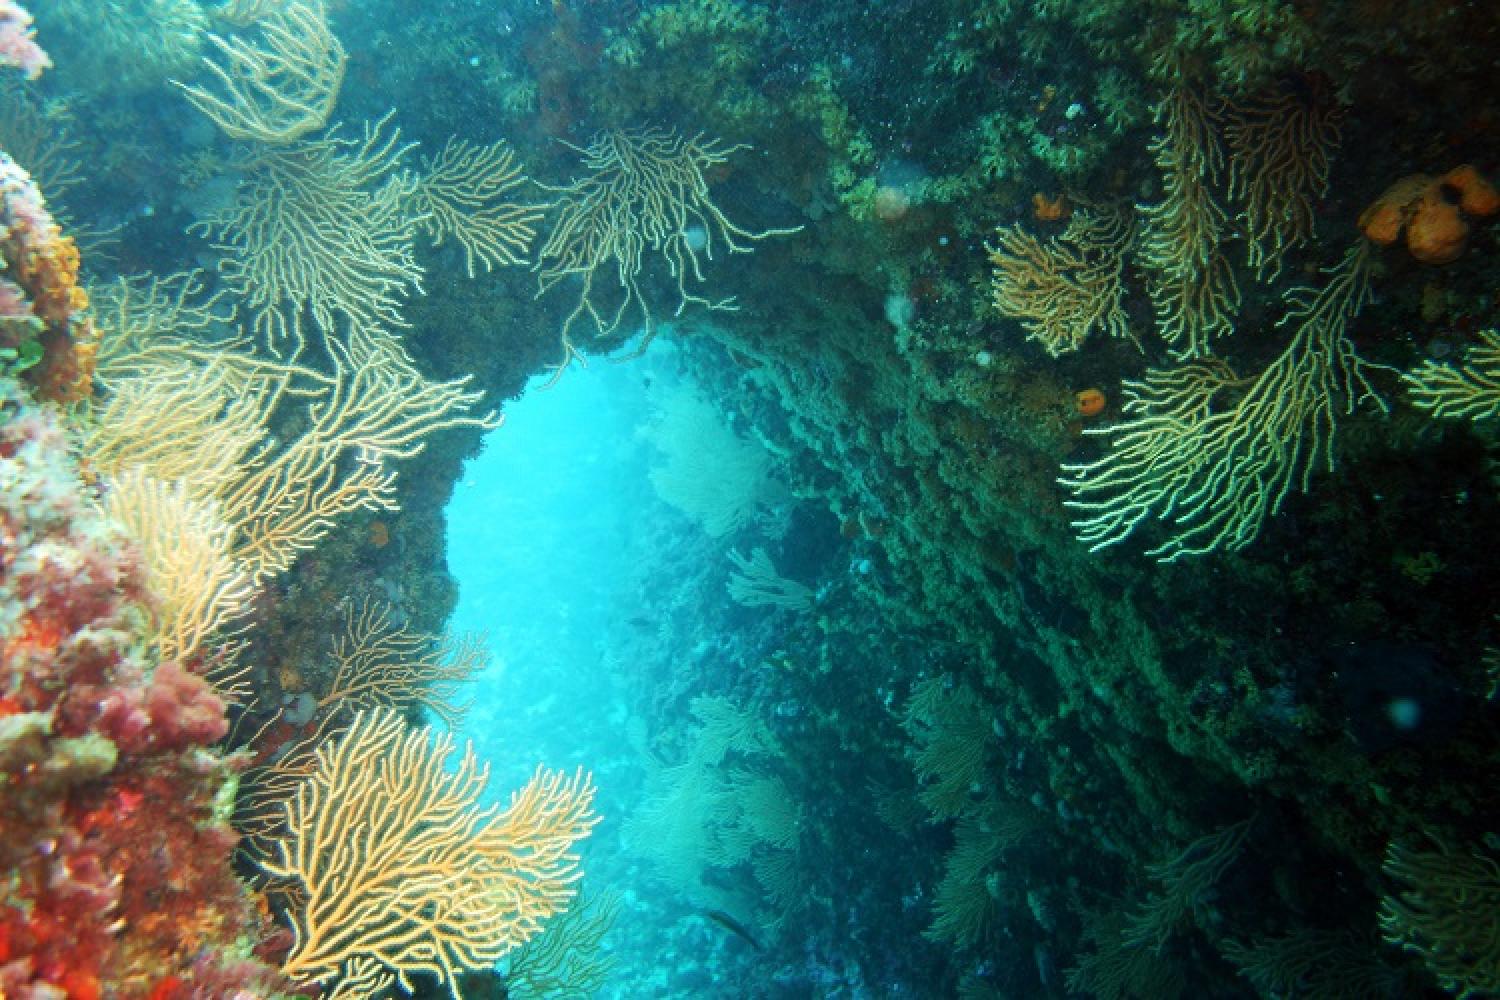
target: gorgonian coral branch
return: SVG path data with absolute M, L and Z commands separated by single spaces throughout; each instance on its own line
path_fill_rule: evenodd
M 1229 195 L 1245 204 L 1239 217 L 1244 226 L 1249 262 L 1259 280 L 1274 281 L 1281 271 L 1286 251 L 1306 244 L 1314 232 L 1314 204 L 1327 194 L 1331 154 L 1340 141 L 1340 106 L 1316 84 L 1305 99 L 1289 92 L 1260 98 L 1236 107 L 1224 133 L 1231 152 Z
M 422 170 L 411 189 L 410 208 L 422 230 L 432 237 L 434 245 L 452 237 L 463 248 L 468 277 L 474 277 L 476 260 L 487 272 L 498 266 L 522 264 L 529 251 L 537 223 L 548 206 L 544 204 L 518 204 L 508 200 L 509 193 L 527 181 L 509 146 L 502 142 L 480 147 L 463 140 L 450 139 L 434 159 L 423 161 Z
M 248 173 L 232 206 L 193 225 L 192 230 L 207 233 L 226 256 L 218 266 L 225 283 L 242 301 L 256 332 L 276 351 L 289 341 L 291 357 L 300 354 L 305 342 L 305 313 L 326 338 L 337 333 L 341 317 L 356 329 L 405 326 L 399 307 L 409 288 L 420 288 L 421 271 L 412 252 L 416 221 L 409 202 L 413 181 L 397 168 L 410 146 L 401 143 L 399 129 L 386 129 L 389 114 L 366 127 L 359 140 L 330 135 L 264 151 L 248 164 Z
M 1156 310 L 1159 330 L 1180 359 L 1206 355 L 1210 339 L 1229 333 L 1242 296 L 1223 249 L 1228 218 L 1210 187 L 1224 169 L 1223 147 L 1216 133 L 1217 118 L 1188 85 L 1177 85 L 1157 108 L 1157 119 L 1166 129 L 1150 146 L 1164 179 L 1165 191 L 1161 201 L 1141 207 L 1147 221 L 1140 256 L 1153 275 L 1148 288 Z
M 213 90 L 206 86 L 178 84 L 192 104 L 232 138 L 276 145 L 289 143 L 325 125 L 336 103 L 346 64 L 346 52 L 329 28 L 326 9 L 321 1 L 298 0 L 260 22 L 260 44 L 252 44 L 242 39 L 207 36 L 219 51 L 222 62 L 205 59 L 203 63 L 217 85 Z
M 1003 227 L 997 231 L 997 245 L 990 249 L 990 261 L 995 265 L 993 278 L 994 304 L 1003 315 L 1019 320 L 1030 338 L 1038 342 L 1053 356 L 1077 350 L 1095 329 L 1117 337 L 1131 336 L 1122 303 L 1125 254 L 1134 239 L 1134 218 L 1129 212 L 1078 210 L 1061 236 L 1044 243 L 1018 226 Z
M 1494 329 L 1479 332 L 1480 344 L 1467 349 L 1461 363 L 1457 365 L 1439 361 L 1428 361 L 1416 369 L 1404 375 L 1413 404 L 1436 417 L 1479 420 L 1500 415 L 1500 333 Z
M 1300 288 L 1288 293 L 1289 308 L 1279 324 L 1296 324 L 1295 332 L 1282 353 L 1256 377 L 1240 377 L 1223 361 L 1206 356 L 1174 369 L 1151 369 L 1142 380 L 1125 382 L 1127 421 L 1084 433 L 1109 439 L 1111 450 L 1095 461 L 1066 465 L 1060 482 L 1074 494 L 1066 504 L 1084 515 L 1073 523 L 1081 540 L 1095 550 L 1123 541 L 1145 520 L 1168 521 L 1172 534 L 1148 553 L 1166 561 L 1217 550 L 1236 551 L 1248 545 L 1293 491 L 1306 491 L 1317 468 L 1332 469 L 1337 421 L 1366 399 L 1386 409 L 1367 377 L 1368 364 L 1360 358 L 1344 331 L 1369 297 L 1369 246 L 1362 240 L 1331 273 L 1331 280 L 1320 290 Z
M 1491 855 L 1478 849 L 1460 850 L 1430 834 L 1431 844 L 1426 849 L 1393 841 L 1389 846 L 1382 871 L 1394 885 L 1382 902 L 1379 919 L 1383 934 L 1388 941 L 1420 956 L 1445 990 L 1463 996 L 1488 995 L 1500 990 L 1500 863 Z
M 455 770 L 446 766 L 454 748 L 452 735 L 407 730 L 398 713 L 383 708 L 358 715 L 345 735 L 317 750 L 313 769 L 286 807 L 286 833 L 277 845 L 277 859 L 261 863 L 269 874 L 296 882 L 303 901 L 294 918 L 296 943 L 282 971 L 298 980 L 324 983 L 350 971 L 363 982 L 381 965 L 411 993 L 411 973 L 431 973 L 460 1000 L 460 974 L 486 968 L 539 932 L 544 921 L 568 907 L 579 872 L 574 846 L 597 823 L 589 775 L 540 771 L 504 808 L 480 806 L 489 773 L 467 745 Z M 360 988 L 353 995 L 374 995 Z
M 736 309 L 733 298 L 712 300 L 689 289 L 704 283 L 703 262 L 712 259 L 716 242 L 732 253 L 751 253 L 748 242 L 798 232 L 800 227 L 753 232 L 733 222 L 711 199 L 706 172 L 727 162 L 744 145 L 724 146 L 699 134 L 689 138 L 655 128 L 600 132 L 587 147 L 568 146 L 580 154 L 587 174 L 561 187 L 544 187 L 558 195 L 559 217 L 537 257 L 538 297 L 568 277 L 577 277 L 582 284 L 577 303 L 565 317 L 560 335 L 563 351 L 558 373 L 580 355 L 572 336 L 573 325 L 586 315 L 600 338 L 617 334 L 632 309 L 639 315 L 644 335 L 635 352 L 643 351 L 656 332 L 653 313 L 639 284 L 649 259 L 660 259 L 678 286 L 677 316 L 691 303 L 713 310 Z M 602 301 L 608 293 L 594 286 L 596 277 L 614 273 L 615 302 Z

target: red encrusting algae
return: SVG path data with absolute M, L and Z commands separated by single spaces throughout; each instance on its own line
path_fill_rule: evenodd
M 274 970 L 241 954 L 264 928 L 230 867 L 238 837 L 228 823 L 228 807 L 240 762 L 211 748 L 226 733 L 225 705 L 208 683 L 175 661 L 152 663 L 139 651 L 138 630 L 148 595 L 131 541 L 100 514 L 66 447 L 67 438 L 56 414 L 31 402 L 15 382 L 0 381 L 0 560 L 0 768 L 8 778 L 0 790 L 0 862 L 10 875 L 0 891 L 0 997 L 146 998 L 175 978 L 189 996 L 218 996 L 206 986 L 239 978 L 252 996 L 285 986 Z

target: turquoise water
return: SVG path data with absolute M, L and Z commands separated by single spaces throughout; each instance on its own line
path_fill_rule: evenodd
M 650 358 L 625 367 L 599 362 L 550 385 L 539 375 L 507 409 L 505 425 L 486 436 L 483 452 L 467 462 L 446 512 L 449 568 L 461 588 L 450 628 L 485 633 L 493 662 L 464 693 L 474 702 L 459 732 L 493 768 L 489 799 L 501 802 L 541 764 L 554 768 L 588 768 L 601 789 L 596 803 L 603 818 L 584 851 L 585 890 L 617 894 L 620 914 L 602 949 L 615 965 L 601 996 L 679 995 L 686 992 L 734 995 L 733 982 L 764 974 L 757 949 L 707 916 L 724 902 L 718 892 L 662 876 L 657 856 L 626 823 L 647 796 L 651 774 L 669 750 L 671 721 L 643 676 L 668 675 L 687 691 L 739 666 L 730 636 L 712 648 L 690 620 L 679 619 L 676 635 L 661 609 L 682 600 L 660 570 L 665 548 L 707 556 L 699 528 L 653 493 L 648 476 L 662 458 L 643 433 L 679 359 L 663 344 Z M 694 661 L 684 664 L 641 663 L 631 657 L 635 648 L 670 657 L 685 648 Z
M 649 476 L 663 458 L 645 434 L 666 385 L 680 383 L 677 352 L 663 344 L 651 357 L 624 367 L 600 361 L 551 385 L 539 375 L 507 409 L 505 425 L 486 436 L 483 453 L 467 462 L 446 513 L 449 567 L 461 589 L 450 627 L 487 633 L 494 663 L 471 687 L 472 707 L 460 732 L 493 767 L 491 795 L 501 801 L 540 764 L 556 768 L 588 767 L 601 787 L 597 805 L 604 818 L 584 851 L 585 889 L 604 888 L 619 894 L 621 913 L 604 948 L 617 964 L 604 996 L 728 989 L 728 981 L 754 973 L 756 950 L 705 916 L 721 901 L 716 894 L 661 876 L 652 854 L 625 823 L 645 799 L 650 774 L 670 751 L 672 722 L 643 676 L 666 676 L 687 692 L 738 666 L 732 636 L 711 644 L 692 619 L 677 616 L 676 633 L 662 609 L 684 601 L 660 566 L 665 555 L 712 557 L 699 528 L 653 492 Z M 685 655 L 689 663 L 638 662 L 635 650 L 649 650 L 654 657 Z M 683 958 L 663 964 L 658 956 L 675 954 Z M 708 597 L 722 609 L 728 598 Z
M 448 565 L 459 583 L 460 597 L 449 626 L 455 631 L 484 633 L 495 662 L 475 683 L 466 731 L 496 768 L 495 784 L 501 788 L 524 782 L 537 763 L 570 768 L 591 762 L 598 749 L 623 740 L 626 720 L 618 684 L 620 671 L 606 640 L 614 623 L 641 611 L 640 595 L 629 589 L 634 521 L 653 515 L 632 510 L 627 498 L 640 496 L 644 482 L 642 444 L 632 439 L 631 401 L 609 391 L 639 376 L 595 366 L 547 390 L 535 381 L 522 399 L 507 408 L 505 426 L 487 436 L 482 454 L 467 463 L 447 509 Z

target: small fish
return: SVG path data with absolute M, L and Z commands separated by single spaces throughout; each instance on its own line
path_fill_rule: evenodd
M 707 919 L 720 925 L 746 941 L 758 952 L 763 951 L 763 947 L 743 924 L 725 912 L 718 910 L 706 910 L 701 913 Z

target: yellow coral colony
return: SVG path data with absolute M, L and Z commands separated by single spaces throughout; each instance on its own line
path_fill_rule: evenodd
M 369 996 L 388 973 L 411 993 L 411 973 L 431 973 L 460 1000 L 460 974 L 486 968 L 539 932 L 544 920 L 564 910 L 580 873 L 573 846 L 597 824 L 590 776 L 541 771 L 503 808 L 478 806 L 489 775 L 467 745 L 456 770 L 445 767 L 454 747 L 451 735 L 434 736 L 429 729 L 408 731 L 396 712 L 380 709 L 357 715 L 347 734 L 318 750 L 313 771 L 286 806 L 287 833 L 276 846 L 276 860 L 262 862 L 269 875 L 295 883 L 302 903 L 294 917 L 295 943 L 283 971 L 297 981 L 324 983 L 343 975 L 342 988 Z

